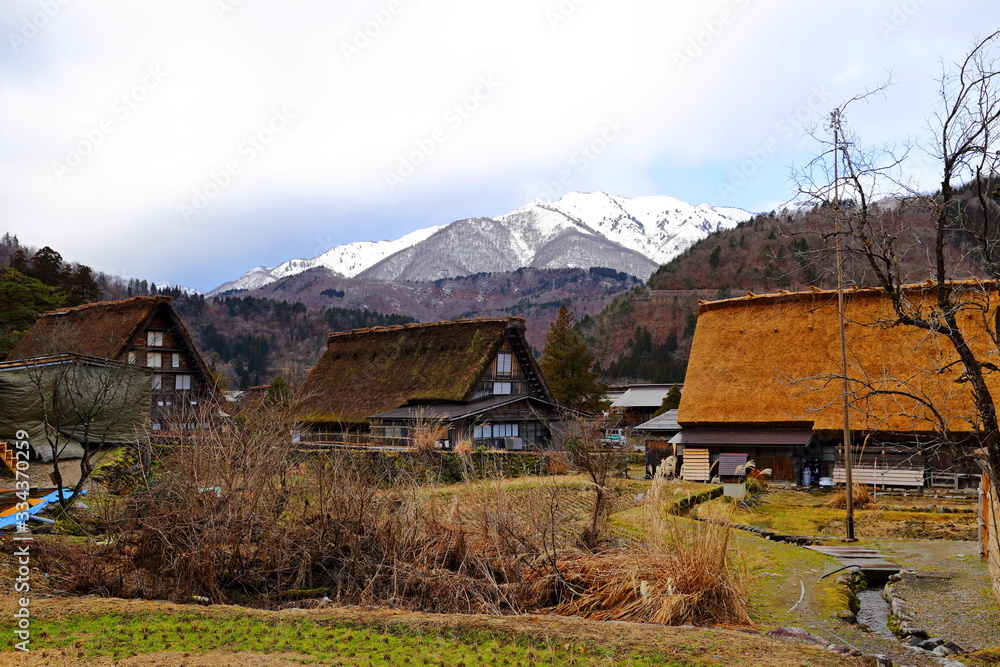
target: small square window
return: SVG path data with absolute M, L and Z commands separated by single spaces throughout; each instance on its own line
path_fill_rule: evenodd
M 512 393 L 512 382 L 493 382 L 493 395 L 503 395 Z
M 147 331 L 147 345 L 151 347 L 162 347 L 164 343 L 164 336 L 162 331 Z
M 175 378 L 175 389 L 179 391 L 182 390 L 191 390 L 191 375 L 177 375 Z

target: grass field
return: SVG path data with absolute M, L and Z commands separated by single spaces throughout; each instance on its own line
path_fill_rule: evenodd
M 720 513 L 730 516 L 732 522 L 770 529 L 784 534 L 839 537 L 844 534 L 844 510 L 826 506 L 831 497 L 830 493 L 778 490 L 764 495 L 760 503 L 750 508 L 734 507 L 731 500 L 721 498 L 699 506 L 699 516 L 710 517 Z M 878 507 L 855 510 L 855 531 L 859 538 L 915 537 L 935 539 L 976 539 L 977 522 L 975 512 L 957 512 L 916 511 L 932 504 L 950 509 L 975 509 L 974 499 L 950 500 L 938 499 L 886 497 L 880 502 L 883 507 L 908 507 L 905 511 L 882 509 Z
M 147 601 L 56 599 L 41 602 L 36 609 L 31 654 L 0 653 L 0 665 L 214 665 L 233 664 L 261 666 L 305 664 L 336 665 L 429 665 L 455 667 L 490 666 L 523 667 L 553 665 L 697 666 L 747 664 L 745 660 L 761 666 L 808 665 L 825 666 L 858 664 L 812 646 L 722 629 L 689 629 L 637 624 L 613 624 L 547 616 L 496 617 L 403 613 L 380 610 L 341 609 L 271 612 L 222 606 L 194 607 Z

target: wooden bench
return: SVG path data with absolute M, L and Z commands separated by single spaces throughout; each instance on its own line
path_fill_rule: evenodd
M 857 483 L 871 485 L 898 487 L 924 487 L 925 468 L 876 468 L 872 466 L 853 466 L 852 471 L 852 482 Z M 835 466 L 833 473 L 833 480 L 835 484 L 844 484 L 846 475 L 844 466 Z

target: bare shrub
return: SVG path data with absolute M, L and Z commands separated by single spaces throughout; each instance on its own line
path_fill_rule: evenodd
M 561 422 L 551 424 L 554 448 L 565 456 L 570 467 L 579 471 L 588 477 L 594 496 L 589 522 L 579 537 L 581 546 L 591 550 L 598 548 L 604 540 L 603 524 L 609 503 L 608 481 L 612 474 L 624 464 L 624 453 L 619 444 L 603 443 L 604 424 L 599 420 L 586 416 L 566 412 Z
M 867 485 L 857 483 L 853 485 L 853 508 L 877 508 L 876 500 L 872 497 L 871 490 Z M 846 489 L 841 488 L 836 491 L 826 504 L 827 507 L 839 509 L 845 509 L 847 502 L 847 494 Z
M 380 471 L 378 456 L 344 451 L 299 455 L 290 446 L 290 426 L 281 411 L 265 405 L 229 421 L 209 414 L 201 418 L 207 427 L 190 433 L 167 452 L 149 478 L 118 504 L 109 541 L 72 556 L 81 562 L 68 573 L 70 590 L 125 597 L 165 598 L 177 601 L 204 599 L 274 607 L 287 600 L 326 595 L 343 604 L 375 605 L 436 612 L 510 613 L 533 609 L 548 602 L 552 587 L 539 589 L 526 573 L 550 574 L 560 550 L 565 548 L 572 512 L 563 489 L 554 483 L 512 491 L 500 481 L 459 487 L 460 491 L 442 495 L 419 483 L 421 476 L 396 469 L 391 477 Z
M 698 522 L 666 514 L 667 510 L 676 506 L 676 484 L 670 479 L 668 470 L 658 470 L 647 498 L 648 522 L 644 536 L 628 549 L 608 550 L 596 553 L 568 554 L 558 558 L 556 564 L 564 582 L 562 598 L 552 611 L 557 614 L 581 616 L 598 620 L 616 620 L 672 624 L 716 624 L 753 625 L 746 599 L 749 577 L 746 569 L 737 562 L 731 542 L 731 529 L 719 523 Z

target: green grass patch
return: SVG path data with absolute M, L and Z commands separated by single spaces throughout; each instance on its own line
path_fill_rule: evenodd
M 284 658 L 304 664 L 345 665 L 446 665 L 455 667 L 613 664 L 640 667 L 659 665 L 679 667 L 696 664 L 651 651 L 616 652 L 608 648 L 571 640 L 542 640 L 527 635 L 496 633 L 475 629 L 444 629 L 424 632 L 405 625 L 378 626 L 317 619 L 275 619 L 250 615 L 217 617 L 195 612 L 179 613 L 76 615 L 34 620 L 32 650 L 61 649 L 69 657 L 86 660 L 104 657 L 121 658 L 166 651 L 186 653 L 233 652 L 245 651 L 262 654 L 281 654 Z
M 729 499 L 719 498 L 699 507 L 699 516 L 708 517 L 731 513 L 730 520 L 734 523 L 756 526 L 784 534 L 839 537 L 844 533 L 845 509 L 825 506 L 833 496 L 829 493 L 779 490 L 764 495 L 759 503 L 750 508 L 735 507 Z M 909 537 L 930 530 L 946 532 L 950 528 L 960 529 L 966 523 L 972 525 L 975 517 L 971 514 L 942 513 L 910 511 L 887 511 L 874 509 L 855 509 L 855 526 L 859 537 Z

